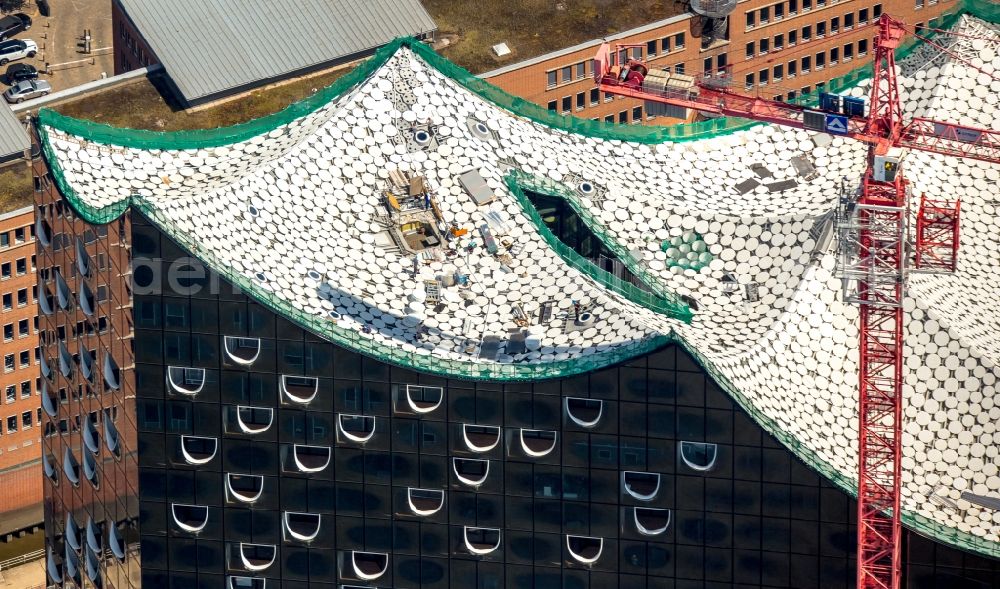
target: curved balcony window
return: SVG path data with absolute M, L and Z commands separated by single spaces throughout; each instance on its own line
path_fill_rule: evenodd
M 116 524 L 111 520 L 106 521 L 106 527 L 108 531 L 108 541 L 109 547 L 113 555 L 120 561 L 124 561 L 126 555 L 124 538 L 122 533 Z
M 64 473 L 72 485 L 77 486 L 79 485 L 79 472 L 80 468 L 78 462 L 74 456 L 71 449 L 67 447 L 64 452 L 63 467 Z
M 489 474 L 490 462 L 489 460 L 453 458 L 453 470 L 458 480 L 467 486 L 477 487 L 483 484 L 486 480 Z
M 87 544 L 88 548 L 95 553 L 100 554 L 102 553 L 102 532 L 99 525 L 94 522 L 92 518 L 88 517 L 86 528 Z
M 99 584 L 100 569 L 98 557 L 94 552 L 89 550 L 85 552 L 85 558 L 84 558 L 87 577 L 91 581 Z
M 48 453 L 42 453 L 42 462 L 44 475 L 54 484 L 58 484 L 59 480 L 58 473 L 58 469 L 56 465 L 56 459 Z
M 87 479 L 95 488 L 99 487 L 100 481 L 100 477 L 95 456 L 91 453 L 85 452 L 82 454 L 83 464 L 83 468 L 84 474 Z
M 388 554 L 382 553 L 351 551 L 349 557 L 351 566 L 351 570 L 356 578 L 367 581 L 375 580 L 383 575 L 387 571 L 388 565 Z
M 500 441 L 501 433 L 501 428 L 498 426 L 488 426 L 467 424 L 463 424 L 463 437 L 466 447 L 473 452 L 482 453 L 488 452 L 496 448 Z
M 553 431 L 545 430 L 521 429 L 519 433 L 520 442 L 522 450 L 526 455 L 533 457 L 542 457 L 548 455 L 556 448 L 557 440 L 557 432 Z
M 337 424 L 339 436 L 346 440 L 358 443 L 364 443 L 370 440 L 374 436 L 375 430 L 375 417 L 371 416 L 344 414 L 338 414 Z
M 286 511 L 283 516 L 284 530 L 284 536 L 286 540 L 293 540 L 307 543 L 312 541 L 318 536 L 321 526 L 321 514 L 316 514 Z
M 50 580 L 54 583 L 61 583 L 63 579 L 62 574 L 61 566 L 52 551 L 48 549 L 46 559 L 46 571 Z
M 91 268 L 91 259 L 81 238 L 77 237 L 75 250 L 77 266 L 79 272 L 82 276 L 89 277 Z
M 40 287 L 40 296 L 38 298 L 38 302 L 39 308 L 44 315 L 49 316 L 53 315 L 53 298 L 46 287 Z
M 637 530 L 641 535 L 648 536 L 657 536 L 666 532 L 669 526 L 671 518 L 671 511 L 666 509 L 642 508 L 636 507 L 633 510 L 633 520 Z
M 183 531 L 190 533 L 197 533 L 203 530 L 206 526 L 208 522 L 209 510 L 208 506 L 202 506 L 186 504 L 178 504 L 176 503 L 171 505 L 171 512 L 175 525 Z
M 497 528 L 490 528 L 463 526 L 463 538 L 465 547 L 471 554 L 478 555 L 484 555 L 495 551 L 499 548 L 501 540 L 501 530 Z
M 229 576 L 228 578 L 227 585 L 228 589 L 266 589 L 266 578 L 259 578 L 239 576 Z
M 566 535 L 566 544 L 569 555 L 573 560 L 586 565 L 592 565 L 598 561 L 603 550 L 603 538 L 571 535 Z
M 281 376 L 281 385 L 282 398 L 288 402 L 300 404 L 307 404 L 314 400 L 318 393 L 319 385 L 319 379 L 314 377 L 285 375 Z
M 407 499 L 409 507 L 412 513 L 419 516 L 429 516 L 441 510 L 444 504 L 445 494 L 443 490 L 407 488 Z
M 79 363 L 81 370 L 81 372 L 87 381 L 93 383 L 93 376 L 94 370 L 93 363 L 94 361 L 91 352 L 81 343 L 79 351 Z
M 257 572 L 265 570 L 272 566 L 277 556 L 277 550 L 275 545 L 240 543 L 232 547 L 238 555 L 238 565 L 244 569 L 251 572 Z
M 309 473 L 321 472 L 327 468 L 331 461 L 332 455 L 331 447 L 303 445 L 295 444 L 292 448 L 292 455 L 295 466 L 300 472 Z
M 203 465 L 208 463 L 215 457 L 218 447 L 218 439 L 211 437 L 203 437 L 182 435 L 180 439 L 180 447 L 183 458 L 188 464 L 195 465 Z
M 79 582 L 80 578 L 79 563 L 79 558 L 77 554 L 72 551 L 70 547 L 66 544 L 65 551 L 65 570 L 66 574 L 69 578 Z
M 35 214 L 35 234 L 40 243 L 45 247 L 49 247 L 51 244 L 51 229 L 47 220 L 43 217 L 43 213 L 39 210 Z
M 264 407 L 238 406 L 233 410 L 231 409 L 239 431 L 246 434 L 259 434 L 265 432 L 271 427 L 273 420 L 273 409 Z
M 243 503 L 254 503 L 259 499 L 263 491 L 264 481 L 263 476 L 259 475 L 239 474 L 226 473 L 226 487 L 227 497 L 232 501 Z
M 65 377 L 69 378 L 72 373 L 74 363 L 71 355 L 61 339 L 57 344 L 57 348 L 60 372 Z
M 86 316 L 93 317 L 95 312 L 96 306 L 94 295 L 87 284 L 83 283 L 80 288 L 78 296 L 79 296 L 80 308 Z
M 50 394 L 49 395 L 47 381 L 42 379 L 40 392 L 41 400 L 41 405 L 46 414 L 53 418 L 56 418 L 58 414 L 58 403 Z
M 78 552 L 82 549 L 82 536 L 81 531 L 72 514 L 67 514 L 64 537 L 69 547 Z
M 178 393 L 186 395 L 196 395 L 203 389 L 206 378 L 206 370 L 203 368 L 191 368 L 187 367 L 167 366 L 167 383 L 172 390 Z
M 435 387 L 415 385 L 405 385 L 405 393 L 407 404 L 412 412 L 419 414 L 426 414 L 434 411 L 441 405 L 444 396 L 442 387 Z
M 261 343 L 259 338 L 252 338 L 228 336 L 224 336 L 224 347 L 226 355 L 231 361 L 239 365 L 248 366 L 253 364 L 259 356 Z
M 120 387 L 120 371 L 117 364 L 110 354 L 106 352 L 104 356 L 104 379 L 108 387 L 114 390 L 118 390 Z
M 88 416 L 83 419 L 83 440 L 85 445 L 90 452 L 97 454 L 100 449 L 100 435 L 98 434 L 96 426 L 92 418 Z
M 717 445 L 713 443 L 709 443 L 681 441 L 679 447 L 680 456 L 683 462 L 690 468 L 696 471 L 703 472 L 709 471 L 713 468 L 717 458 Z
M 72 302 L 72 294 L 67 284 L 59 272 L 57 271 L 52 274 L 54 274 L 58 307 L 59 306 L 62 310 L 68 310 Z
M 567 417 L 570 421 L 578 426 L 585 428 L 591 428 L 596 426 L 599 422 L 603 414 L 603 400 L 594 399 L 567 397 L 564 400 L 564 406 Z
M 105 444 L 110 452 L 117 458 L 120 458 L 121 454 L 120 447 L 120 435 L 110 416 L 106 410 L 103 421 Z
M 659 473 L 653 473 L 630 471 L 624 471 L 622 474 L 622 483 L 624 492 L 636 499 L 642 501 L 651 501 L 656 497 L 660 489 L 661 477 Z
M 51 380 L 52 376 L 52 372 L 44 354 L 39 355 L 40 367 L 41 375 L 47 379 Z

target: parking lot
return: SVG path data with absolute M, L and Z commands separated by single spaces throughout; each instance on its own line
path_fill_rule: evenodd
M 51 8 L 49 17 L 42 17 L 34 0 L 28 0 L 18 12 L 26 14 L 33 20 L 30 30 L 16 34 L 14 39 L 32 39 L 38 46 L 38 54 L 33 58 L 27 58 L 11 63 L 25 63 L 33 66 L 41 73 L 39 78 L 49 82 L 54 92 L 101 78 L 102 74 L 113 75 L 111 4 L 108 0 L 48 0 Z M 82 37 L 85 29 L 89 29 L 91 36 L 91 54 L 84 53 Z M 8 66 L 3 66 L 0 71 L 6 71 Z M 51 73 L 45 73 L 47 64 Z

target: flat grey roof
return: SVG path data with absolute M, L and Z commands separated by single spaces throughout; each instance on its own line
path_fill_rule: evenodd
M 418 0 L 297 0 L 293 3 L 272 0 L 116 0 L 143 37 L 184 99 L 191 101 L 374 49 L 398 37 L 415 36 L 435 31 L 436 25 Z
M 30 139 L 23 125 L 8 105 L 5 102 L 0 108 L 0 160 L 15 154 L 20 154 L 25 150 L 30 148 Z

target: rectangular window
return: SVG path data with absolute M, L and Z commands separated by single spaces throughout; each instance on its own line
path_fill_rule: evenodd
M 572 66 L 564 66 L 561 70 L 561 82 L 565 83 L 569 82 L 573 80 L 572 75 Z
M 853 59 L 854 53 L 854 49 L 853 44 L 849 43 L 843 46 L 843 55 L 844 61 L 847 61 Z
M 924 0 L 915 0 L 915 8 L 918 9 L 922 9 L 924 6 Z
M 812 9 L 812 0 L 802 0 L 802 11 L 804 12 Z
M 815 69 L 818 71 L 825 67 L 826 63 L 826 56 L 825 52 L 820 52 L 815 55 Z
M 18 321 L 18 337 L 20 338 L 27 337 L 30 333 L 30 325 L 28 319 L 22 319 Z
M 780 64 L 773 67 L 773 76 L 772 78 L 774 82 L 780 81 L 784 76 L 784 66 Z
M 618 121 L 620 124 L 624 124 L 628 122 L 628 111 L 621 111 L 618 116 Z
M 805 42 L 810 40 L 812 35 L 812 26 L 804 26 L 801 31 L 802 40 Z
M 25 230 L 23 227 L 15 229 L 14 233 L 15 237 L 15 243 L 18 244 L 24 243 L 25 239 Z
M 642 106 L 637 106 L 632 109 L 632 124 L 639 123 L 642 121 Z
M 600 101 L 600 91 L 595 88 L 590 90 L 590 105 L 593 106 L 598 105 Z
M 19 353 L 19 364 L 21 368 L 28 367 L 31 361 L 30 358 L 30 350 L 24 350 Z
M 604 117 L 604 122 L 607 123 L 614 123 L 614 115 L 608 115 Z
M 716 69 L 720 71 L 725 70 L 728 64 L 727 57 L 728 53 L 720 53 L 716 58 Z
M 786 99 L 787 101 L 791 101 L 795 100 L 796 96 L 796 92 L 794 91 L 788 91 Z
M 839 47 L 834 47 L 830 49 L 830 54 L 829 61 L 831 65 L 839 62 Z
M 575 65 L 576 73 L 576 79 L 579 80 L 585 78 L 587 74 L 586 62 L 581 62 Z
M 703 60 L 703 75 L 706 77 L 712 75 L 714 69 L 713 66 L 713 59 L 710 57 Z
M 674 72 L 678 74 L 685 74 L 685 67 L 684 63 L 679 63 L 674 66 Z
M 756 23 L 756 11 L 747 11 L 745 17 L 746 15 L 746 28 L 749 29 L 754 27 Z
M 882 5 L 880 4 L 876 4 L 873 8 L 873 18 L 876 19 L 880 18 L 880 17 L 882 13 Z
M 759 40 L 759 53 L 763 55 L 767 53 L 770 49 L 770 39 L 764 38 Z
M 581 110 L 585 108 L 586 104 L 586 92 L 581 92 L 576 95 L 576 109 Z
M 642 60 L 643 56 L 641 47 L 633 47 L 631 50 L 631 58 L 635 60 Z
M 22 426 L 22 429 L 26 430 L 31 428 L 32 424 L 32 411 L 27 411 L 22 413 L 22 418 L 21 422 Z
M 751 41 L 752 42 L 746 43 L 745 54 L 746 59 L 749 59 L 753 57 L 755 53 L 755 42 Z
M 10 243 L 10 237 L 8 232 L 0 233 L 0 247 L 4 248 L 9 247 Z
M 755 82 L 755 78 L 753 73 L 749 73 L 751 74 L 746 74 L 745 79 L 745 87 L 748 91 L 753 88 Z
M 25 381 L 20 384 L 20 395 L 22 399 L 29 398 L 31 395 L 32 388 L 31 385 L 31 381 Z
M 816 89 L 818 92 L 822 92 L 825 87 L 826 82 L 817 82 L 816 85 Z
M 798 32 L 797 30 L 790 30 L 787 35 L 788 46 L 792 46 L 796 45 Z
M 11 276 L 11 263 L 3 263 L 0 267 L 0 279 L 9 279 Z
M 825 37 L 827 25 L 825 21 L 824 22 L 820 22 L 816 24 L 816 37 L 821 38 Z
M 656 40 L 647 41 L 646 46 L 646 53 L 648 57 L 653 57 L 657 55 L 657 46 L 658 44 Z
M 858 23 L 862 25 L 868 23 L 868 18 L 869 12 L 867 8 L 859 9 L 858 16 Z
M 825 6 L 826 4 L 826 0 L 816 0 L 816 3 L 817 7 L 821 8 Z
M 26 275 L 27 271 L 27 262 L 26 258 L 21 258 L 16 260 L 16 272 L 18 276 Z
M 557 110 L 558 105 L 558 101 L 553 100 L 548 102 L 547 105 L 548 110 L 553 112 Z
M 673 45 L 675 50 L 682 49 L 685 44 L 685 33 L 681 32 L 674 35 L 673 38 Z
M 670 41 L 670 37 L 665 37 L 661 39 L 661 52 L 664 54 L 671 52 Z
M 854 16 L 853 12 L 843 15 L 843 21 L 844 29 L 847 30 L 852 29 L 854 25 Z
M 868 48 L 868 39 L 862 39 L 858 41 L 858 57 L 866 55 Z
M 779 34 L 774 37 L 774 50 L 777 51 L 783 49 L 784 45 L 784 34 Z
M 2 296 L 2 301 L 3 311 L 10 311 L 13 307 L 12 300 L 13 302 L 13 297 L 12 293 L 4 293 Z
M 807 95 L 810 93 L 811 89 L 811 87 L 810 86 L 806 86 L 802 88 L 801 89 L 801 94 L 803 95 Z
M 556 86 L 558 82 L 557 71 L 554 70 L 546 72 L 547 82 L 547 87 L 550 88 Z
M 572 107 L 572 96 L 566 96 L 562 98 L 561 109 L 563 113 L 567 113 L 571 111 Z
M 759 71 L 758 76 L 758 86 L 764 86 L 768 83 L 769 79 L 769 70 L 765 69 Z
M 835 34 L 839 32 L 840 28 L 840 17 L 832 17 L 830 23 L 830 30 L 831 34 Z
M 784 7 L 783 3 L 779 3 L 774 5 L 774 20 L 776 21 L 784 17 Z
M 13 323 L 3 325 L 3 337 L 5 342 L 13 340 L 14 335 L 14 327 Z
M 789 0 L 788 5 L 788 15 L 792 15 L 796 14 L 798 9 L 797 0 Z
M 7 433 L 13 433 L 18 431 L 17 422 L 17 415 L 11 416 L 7 418 Z
M 769 23 L 770 17 L 770 7 L 764 7 L 759 10 L 759 21 L 761 25 Z
M 919 34 L 922 33 L 925 26 L 923 22 L 917 22 L 915 26 L 915 33 Z
M 801 58 L 801 72 L 804 74 L 809 73 L 811 66 L 811 56 L 805 56 Z
M 604 102 L 606 103 L 610 102 L 614 99 L 614 95 L 609 93 L 605 93 L 604 98 Z
M 798 65 L 798 61 L 794 60 L 787 63 L 787 77 L 791 78 L 797 75 Z
M 8 385 L 5 390 L 5 399 L 6 403 L 12 403 L 16 401 L 17 395 L 17 390 L 15 385 Z

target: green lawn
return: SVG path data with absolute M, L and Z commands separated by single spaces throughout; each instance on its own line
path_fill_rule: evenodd
M 33 182 L 31 170 L 24 162 L 20 161 L 4 168 L 0 168 L 0 213 L 4 213 L 33 204 Z

